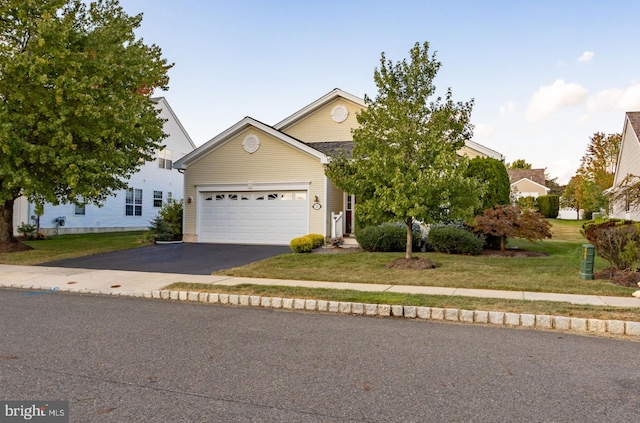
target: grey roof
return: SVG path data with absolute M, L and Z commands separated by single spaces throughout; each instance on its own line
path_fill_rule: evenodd
M 350 158 L 354 145 L 354 141 L 334 141 L 332 142 L 310 142 L 305 144 L 314 149 L 319 151 L 328 156 L 332 156 L 341 151 Z
M 640 112 L 627 112 L 626 114 L 637 137 L 640 141 Z

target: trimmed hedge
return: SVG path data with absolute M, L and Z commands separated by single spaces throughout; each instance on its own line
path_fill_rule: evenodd
M 359 229 L 356 235 L 356 239 L 361 248 L 370 252 L 402 252 L 406 250 L 407 231 L 405 227 L 397 224 L 389 223 L 376 226 L 371 226 Z M 419 251 L 420 247 L 421 235 L 419 231 L 413 231 L 413 251 Z
M 323 235 L 319 234 L 310 234 L 306 236 L 308 237 L 312 240 L 314 249 L 317 248 L 322 247 L 325 243 L 325 238 Z
M 545 195 L 537 198 L 538 206 L 538 211 L 546 218 L 556 218 L 559 213 L 559 195 Z
M 290 243 L 290 248 L 296 253 L 307 253 L 311 252 L 314 247 L 313 239 L 308 236 L 305 236 L 292 239 Z
M 429 245 L 437 252 L 452 254 L 478 255 L 482 253 L 483 241 L 475 236 L 467 230 L 453 226 L 442 226 L 433 228 L 429 232 Z

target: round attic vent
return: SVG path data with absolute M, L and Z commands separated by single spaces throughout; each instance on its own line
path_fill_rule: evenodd
M 344 122 L 347 118 L 349 113 L 348 109 L 344 106 L 342 105 L 338 105 L 333 108 L 333 109 L 331 113 L 331 116 L 334 121 L 338 123 Z
M 255 135 L 251 134 L 247 136 L 244 139 L 242 144 L 245 150 L 246 151 L 251 154 L 258 150 L 260 146 L 260 142 L 259 138 Z

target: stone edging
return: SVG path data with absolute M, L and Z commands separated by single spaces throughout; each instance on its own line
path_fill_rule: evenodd
M 500 312 L 429 307 L 344 302 L 321 300 L 270 297 L 185 291 L 158 290 L 142 292 L 130 292 L 113 290 L 93 290 L 62 287 L 56 291 L 75 293 L 132 297 L 232 305 L 278 309 L 322 312 L 338 314 L 383 317 L 399 317 L 423 320 L 430 320 L 481 324 L 512 327 L 533 328 L 595 334 L 627 335 L 640 337 L 640 322 L 567 317 L 562 316 Z M 6 287 L 30 290 L 53 291 L 48 287 L 12 284 Z

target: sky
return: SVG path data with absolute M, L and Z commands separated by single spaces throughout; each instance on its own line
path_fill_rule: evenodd
M 477 1 L 473 0 L 422 1 L 300 0 L 230 0 L 120 0 L 120 4 L 129 15 L 143 13 L 142 25 L 136 32 L 147 44 L 157 44 L 171 64 L 169 91 L 155 93 L 166 98 L 197 147 L 248 116 L 272 126 L 337 87 L 355 96 L 375 98 L 377 90 L 372 76 L 383 52 L 394 63 L 408 57 L 411 46 L 427 41 L 442 66 L 434 82 L 441 96 L 450 86 L 455 101 L 475 100 L 471 119 L 475 127 L 473 140 L 506 156 L 507 163 L 521 158 L 538 168 L 546 168 L 549 176 L 565 184 L 575 173 L 594 132 L 621 133 L 626 111 L 640 111 L 640 60 L 637 24 L 640 20 L 640 1 L 542 0 Z

